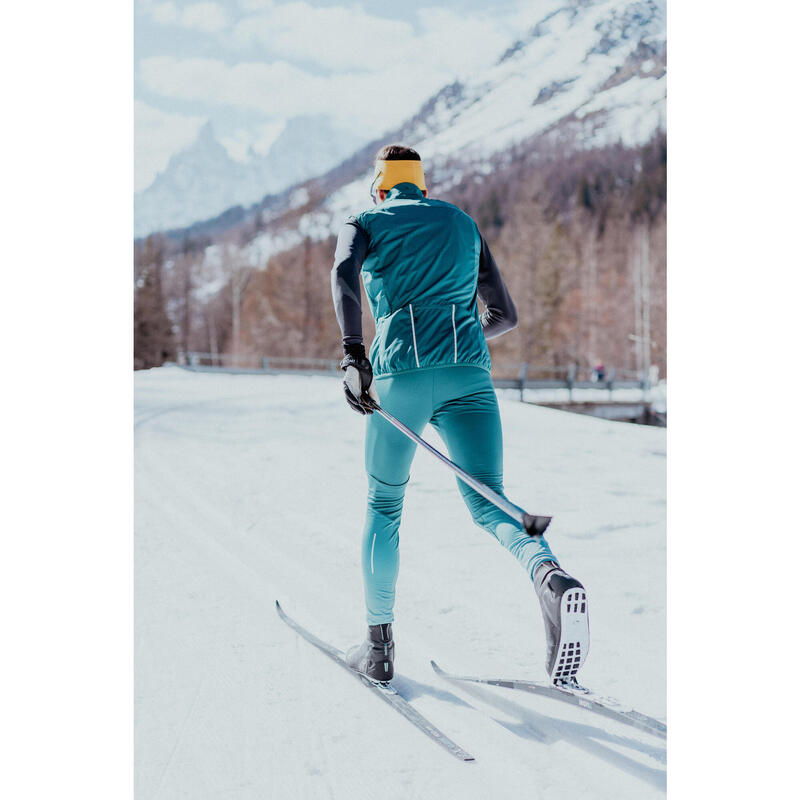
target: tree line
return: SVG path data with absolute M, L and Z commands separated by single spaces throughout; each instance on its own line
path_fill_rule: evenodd
M 478 172 L 467 174 L 457 183 L 437 191 L 436 169 L 428 176 L 433 195 L 457 204 L 473 217 L 490 245 L 519 310 L 519 328 L 489 344 L 498 371 L 522 361 L 545 366 L 591 368 L 597 364 L 641 371 L 653 364 L 666 374 L 666 136 L 659 132 L 644 147 L 630 148 L 619 145 L 564 155 L 557 146 L 540 141 L 500 153 Z M 154 235 L 135 244 L 134 367 L 145 369 L 175 358 L 179 350 L 226 354 L 337 358 L 340 351 L 340 336 L 330 297 L 329 277 L 336 237 L 315 241 L 308 238 L 253 269 L 244 262 L 240 249 L 263 228 L 262 220 L 246 222 L 215 238 L 188 234 L 179 240 Z M 370 340 L 375 331 L 365 303 L 364 338 Z M 446 163 L 437 172 L 448 174 Z

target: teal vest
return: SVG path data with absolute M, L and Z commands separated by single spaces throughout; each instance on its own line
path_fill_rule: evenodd
M 419 189 L 411 183 L 402 183 L 391 189 L 385 201 L 359 215 L 356 220 L 368 235 L 369 247 L 362 268 L 362 278 L 376 324 L 376 336 L 369 352 L 375 376 L 448 365 L 469 365 L 491 370 L 490 356 L 480 322 L 477 300 L 477 286 L 480 251 L 480 237 L 474 221 L 465 213 L 449 203 L 424 197 Z

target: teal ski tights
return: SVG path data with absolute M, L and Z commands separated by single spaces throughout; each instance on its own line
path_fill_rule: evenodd
M 467 366 L 445 366 L 376 378 L 376 386 L 381 405 L 420 435 L 428 422 L 440 433 L 452 461 L 502 495 L 503 469 L 502 434 L 498 404 L 489 373 L 482 368 Z M 366 520 L 363 537 L 362 558 L 368 625 L 392 622 L 398 566 L 398 536 L 405 490 L 417 445 L 375 412 L 367 418 L 365 458 L 369 484 Z M 515 521 L 457 478 L 458 486 L 475 522 L 490 533 L 516 558 L 531 577 L 539 564 L 549 560 L 556 561 L 544 537 L 530 537 Z

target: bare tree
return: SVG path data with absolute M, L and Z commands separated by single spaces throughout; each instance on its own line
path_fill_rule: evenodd
M 251 277 L 252 270 L 245 260 L 245 254 L 239 246 L 229 243 L 224 246 L 222 268 L 228 280 L 231 300 L 231 343 L 230 352 L 236 357 L 240 356 L 242 351 L 241 313 L 244 294 Z

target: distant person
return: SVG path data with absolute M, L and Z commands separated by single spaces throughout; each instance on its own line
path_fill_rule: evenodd
M 603 362 L 598 362 L 594 369 L 594 373 L 593 377 L 595 382 L 600 382 L 604 381 L 606 372 Z
M 346 653 L 349 665 L 375 681 L 388 682 L 394 675 L 393 611 L 398 570 L 398 537 L 403 501 L 416 445 L 370 408 L 375 401 L 419 434 L 429 422 L 438 430 L 454 462 L 499 493 L 503 490 L 502 430 L 497 400 L 490 375 L 490 357 L 486 341 L 516 327 L 517 314 L 499 270 L 473 219 L 452 204 L 429 198 L 420 157 L 412 148 L 389 144 L 377 154 L 371 191 L 374 207 L 346 221 L 339 233 L 331 279 L 334 304 L 343 339 L 346 401 L 357 413 L 367 415 L 366 466 L 369 487 L 362 545 L 362 561 L 368 630 L 365 642 Z M 458 486 L 475 522 L 494 536 L 515 557 L 530 576 L 541 605 L 546 631 L 546 668 L 554 682 L 572 682 L 588 651 L 588 619 L 584 587 L 561 568 L 544 537 L 530 537 L 521 525 L 459 480 Z M 363 344 L 359 273 L 377 326 L 368 359 Z M 579 589 L 582 604 L 567 604 L 568 589 Z M 479 314 L 477 297 L 487 308 Z

